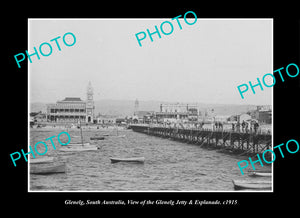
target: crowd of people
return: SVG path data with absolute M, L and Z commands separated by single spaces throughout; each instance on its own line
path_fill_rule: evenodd
M 258 122 L 247 122 L 243 121 L 241 124 L 238 120 L 238 122 L 234 124 L 233 122 L 232 125 L 232 131 L 247 133 L 257 133 L 257 131 L 259 127 L 259 126 Z
M 149 125 L 152 127 L 166 127 L 171 128 L 190 129 L 200 129 L 198 130 L 205 129 L 211 129 L 214 131 L 229 131 L 243 133 L 250 133 L 259 134 L 263 132 L 266 132 L 267 134 L 271 134 L 271 132 L 272 131 L 263 129 L 263 130 L 258 127 L 260 127 L 258 122 L 254 120 L 250 120 L 252 121 L 245 121 L 239 122 L 239 121 L 231 123 L 231 124 L 218 121 L 213 122 L 209 124 L 207 123 L 202 122 L 194 123 L 173 123 L 169 122 L 153 124 L 146 124 L 144 125 Z

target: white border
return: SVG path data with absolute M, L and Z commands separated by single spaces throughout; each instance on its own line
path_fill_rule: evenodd
M 27 173 L 27 187 L 28 187 L 27 191 L 30 193 L 43 193 L 47 192 L 56 193 L 60 193 L 93 192 L 93 193 L 97 192 L 102 193 L 102 192 L 115 193 L 115 192 L 120 193 L 152 193 L 150 192 L 159 193 L 203 193 L 207 192 L 211 193 L 215 192 L 224 193 L 222 192 L 229 193 L 273 193 L 274 189 L 274 169 L 273 171 L 274 166 L 273 161 L 271 166 L 272 172 L 272 189 L 270 190 L 260 191 L 256 190 L 250 191 L 239 191 L 233 190 L 223 191 L 225 190 L 217 191 L 203 191 L 195 190 L 191 191 L 165 190 L 167 191 L 159 190 L 153 190 L 131 191 L 125 191 L 119 190 L 121 191 L 101 190 L 102 191 L 96 190 L 89 190 L 83 191 L 79 190 L 73 191 L 57 191 L 45 190 L 41 191 L 35 190 L 30 190 L 30 158 L 28 158 L 28 162 L 27 164 L 28 168 Z M 81 18 L 83 19 L 76 18 L 72 19 L 72 18 L 42 18 L 28 18 L 27 25 L 28 23 L 28 48 L 30 48 L 30 24 L 29 20 L 87 20 L 85 21 L 92 20 L 138 20 L 142 19 L 142 20 L 165 19 L 171 19 L 169 18 L 137 18 L 127 19 L 129 18 L 121 19 L 115 19 L 111 18 L 107 19 L 103 18 L 92 19 L 88 18 L 87 19 Z M 196 19 L 203 20 L 272 20 L 272 68 L 274 72 L 274 62 L 273 64 L 274 58 L 274 19 L 272 18 L 223 18 L 208 19 L 204 18 L 202 19 L 198 18 Z M 28 150 L 30 143 L 30 86 L 30 63 L 27 59 L 28 65 L 28 121 L 27 125 L 28 131 Z M 274 101 L 273 96 L 274 86 L 272 86 L 272 118 L 272 149 L 274 146 Z M 184 18 L 179 18 L 182 19 Z

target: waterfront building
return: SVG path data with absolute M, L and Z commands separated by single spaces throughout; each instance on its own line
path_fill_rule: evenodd
M 30 117 L 33 117 L 33 121 L 36 123 L 42 123 L 47 121 L 47 118 L 46 113 L 44 113 L 41 111 L 37 112 L 32 112 L 30 113 Z
M 87 90 L 87 100 L 85 101 L 82 100 L 78 97 L 67 97 L 64 99 L 53 104 L 47 104 L 47 122 L 68 123 L 78 123 L 79 120 L 82 123 L 93 123 L 94 113 L 95 106 L 94 108 L 93 93 L 93 89 L 90 82 L 89 83 Z
M 153 122 L 154 117 L 154 113 L 156 112 L 152 111 L 135 111 L 133 118 L 133 121 L 137 123 L 148 123 Z
M 177 104 L 160 104 L 160 111 L 155 113 L 157 121 L 164 122 L 168 121 L 170 122 L 181 121 L 185 122 L 192 121 L 198 121 L 198 110 L 197 105 L 185 104 L 179 103 L 175 103 Z
M 272 122 L 272 111 L 270 110 L 260 110 L 258 113 L 258 115 L 257 120 L 262 123 L 265 124 L 271 124 Z
M 230 117 L 231 116 L 225 115 L 216 115 L 215 118 L 215 122 L 227 123 Z
M 253 110 L 249 112 L 252 118 L 257 120 L 260 122 L 258 123 L 267 124 L 271 124 L 272 122 L 272 113 L 271 106 L 267 105 L 263 106 L 257 106 L 256 110 Z
M 99 114 L 96 119 L 98 124 L 105 125 L 111 125 L 116 123 L 116 117 L 112 115 L 101 115 Z
M 272 112 L 271 110 L 259 109 L 261 110 L 252 111 L 251 114 L 253 118 L 259 121 L 259 123 L 266 124 L 271 124 L 272 120 Z

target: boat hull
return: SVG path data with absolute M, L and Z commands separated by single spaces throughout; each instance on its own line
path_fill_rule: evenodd
M 104 140 L 106 138 L 102 137 L 90 137 L 90 140 Z
M 78 146 L 64 147 L 59 150 L 59 151 L 68 152 L 72 152 L 87 151 L 93 151 L 98 150 L 98 147 L 91 145 L 87 146 Z
M 246 190 L 244 189 L 251 190 L 271 190 L 272 186 L 272 185 L 271 181 L 255 181 L 237 180 L 232 180 L 234 187 L 235 190 Z
M 36 164 L 49 163 L 53 163 L 54 158 L 52 157 L 43 157 L 45 158 L 31 159 L 30 160 L 30 164 Z
M 248 175 L 251 177 L 271 177 L 272 175 L 272 173 L 257 172 L 254 172 Z
M 82 143 L 78 142 L 79 143 L 70 143 L 67 145 L 65 146 L 82 146 Z M 89 146 L 90 144 L 88 141 L 87 143 L 83 143 L 83 146 Z M 62 146 L 64 146 L 63 144 Z
M 60 164 L 50 165 L 52 166 L 46 165 L 48 166 L 43 166 L 39 165 L 39 167 L 35 166 L 36 167 L 30 167 L 30 173 L 33 174 L 50 174 L 61 173 L 65 173 L 66 171 L 66 164 L 64 163 L 58 163 Z
M 113 163 L 122 162 L 137 163 L 144 163 L 145 159 L 144 157 L 137 157 L 135 158 L 110 158 L 111 162 Z

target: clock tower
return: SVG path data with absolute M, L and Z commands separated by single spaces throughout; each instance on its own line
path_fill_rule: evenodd
M 94 105 L 93 96 L 93 89 L 91 85 L 91 83 L 90 81 L 87 88 L 87 92 L 86 109 L 86 122 L 89 123 L 93 123 L 94 113 L 94 109 L 95 109 Z

